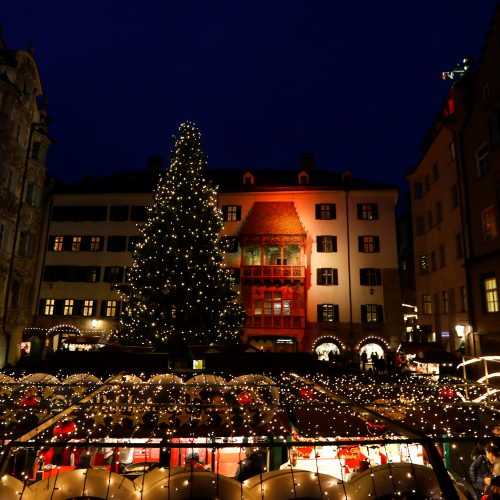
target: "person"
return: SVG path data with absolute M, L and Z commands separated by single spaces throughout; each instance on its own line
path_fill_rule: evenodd
M 490 467 L 488 461 L 486 457 L 484 448 L 478 448 L 478 453 L 469 468 L 469 476 L 473 487 L 475 491 L 480 498 L 483 493 L 485 486 L 485 478 L 491 474 Z
M 492 478 L 488 478 L 492 481 L 491 482 L 487 489 L 487 491 L 481 498 L 481 500 L 500 500 L 500 476 L 496 476 Z
M 500 450 L 494 443 L 490 443 L 485 446 L 486 456 L 491 465 L 491 475 L 484 477 L 485 491 L 485 495 L 488 500 L 491 499 L 491 489 L 492 485 L 499 481 L 498 479 L 494 480 L 496 476 L 500 475 Z
M 85 469 L 92 468 L 92 455 L 90 449 L 86 446 L 81 452 L 78 457 L 78 460 L 75 467 L 77 469 Z
M 289 470 L 287 469 L 292 468 L 296 467 L 297 463 L 298 453 L 296 450 L 289 450 L 289 460 L 280 466 L 280 470 Z
M 361 355 L 362 371 L 365 371 L 366 365 L 368 361 L 368 357 L 366 351 L 366 350 L 362 352 Z
M 195 472 L 198 471 L 204 471 L 205 469 L 204 465 L 201 462 L 198 453 L 194 452 L 187 455 L 186 454 L 185 463 L 185 469 L 187 469 Z
M 261 452 L 257 449 L 249 448 L 245 448 L 245 459 L 240 461 L 236 472 L 234 477 L 237 481 L 242 482 L 249 478 L 259 474 L 261 474 L 265 471 L 265 467 L 263 457 Z

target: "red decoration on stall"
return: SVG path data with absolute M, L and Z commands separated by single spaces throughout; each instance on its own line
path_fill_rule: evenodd
M 299 393 L 300 397 L 305 400 L 309 400 L 313 397 L 313 393 L 314 394 L 312 389 L 308 387 L 302 387 L 301 389 L 300 387 Z
M 380 435 L 384 434 L 386 430 L 386 426 L 385 424 L 373 421 L 368 421 L 367 424 L 367 428 L 368 432 L 372 435 Z
M 246 406 L 250 405 L 253 401 L 253 397 L 251 393 L 248 391 L 242 391 L 237 397 L 239 404 Z
M 451 387 L 444 387 L 439 389 L 439 395 L 444 399 L 453 400 L 456 396 L 456 391 Z

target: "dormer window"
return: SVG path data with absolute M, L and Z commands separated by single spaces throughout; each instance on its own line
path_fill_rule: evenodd
M 243 177 L 243 184 L 246 185 L 253 185 L 254 183 L 254 177 L 250 172 L 246 172 Z
M 342 173 L 342 182 L 345 184 L 352 183 L 352 173 L 349 171 L 347 170 Z
M 309 176 L 307 172 L 303 170 L 304 171 L 299 172 L 298 177 L 298 181 L 299 185 L 305 185 L 309 184 Z

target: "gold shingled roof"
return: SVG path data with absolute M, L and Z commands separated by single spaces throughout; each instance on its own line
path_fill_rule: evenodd
M 256 202 L 253 205 L 242 227 L 240 235 L 264 235 L 268 234 L 281 235 L 305 235 L 305 231 L 298 216 L 293 202 Z

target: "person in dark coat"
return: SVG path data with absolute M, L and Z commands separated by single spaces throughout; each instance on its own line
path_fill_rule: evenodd
M 240 461 L 235 475 L 234 477 L 237 481 L 242 482 L 249 478 L 259 474 L 262 474 L 266 469 L 264 461 L 264 457 L 260 451 L 250 448 L 246 448 L 245 452 L 246 458 Z
M 473 487 L 477 495 L 481 497 L 484 491 L 485 486 L 485 482 L 484 480 L 486 477 L 491 475 L 491 469 L 483 448 L 482 453 L 479 453 L 471 464 L 469 468 L 469 476 Z

